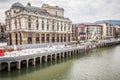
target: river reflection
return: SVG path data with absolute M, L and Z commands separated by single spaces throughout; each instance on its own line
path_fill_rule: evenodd
M 120 61 L 120 47 L 119 45 L 117 46 L 107 48 L 97 49 L 92 51 L 85 55 L 80 55 L 69 58 L 59 60 L 46 63 L 40 64 L 35 65 L 37 66 L 31 66 L 28 68 L 24 67 L 23 66 L 21 70 L 13 70 L 10 72 L 4 71 L 0 72 L 0 80 L 120 80 Z

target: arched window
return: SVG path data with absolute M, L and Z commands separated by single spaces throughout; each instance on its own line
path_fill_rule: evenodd
M 66 42 L 66 34 L 64 34 L 64 42 Z
M 9 34 L 10 41 L 10 45 L 12 45 L 12 34 Z
M 19 33 L 20 37 L 20 44 L 22 44 L 22 37 L 21 33 Z
M 55 34 L 52 34 L 52 42 L 55 42 Z
M 18 45 L 18 36 L 16 32 L 15 37 L 16 41 L 16 45 Z
M 39 36 L 39 34 L 36 34 L 36 43 L 40 43 Z
M 45 41 L 45 35 L 43 34 L 41 34 L 41 42 L 44 43 Z
M 28 44 L 32 44 L 32 34 L 28 34 Z
M 59 34 L 57 34 L 57 42 L 59 42 Z
M 46 34 L 46 42 L 49 42 L 49 34 Z
M 63 42 L 63 34 L 61 34 L 61 42 Z
M 70 34 L 68 34 L 68 40 L 70 43 Z

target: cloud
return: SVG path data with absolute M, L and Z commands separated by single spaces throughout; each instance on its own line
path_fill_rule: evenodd
M 57 5 L 64 8 L 65 10 L 65 17 L 71 18 L 70 19 L 74 22 L 72 23 L 87 22 L 93 22 L 97 20 L 101 20 L 114 19 L 120 19 L 120 8 L 119 3 L 120 5 L 120 0 L 24 0 L 20 1 L 22 0 L 17 0 L 17 1 L 22 3 L 24 5 L 28 4 L 26 3 L 30 1 L 33 6 L 35 6 L 42 7 L 40 6 L 44 3 L 47 3 L 53 5 Z M 0 17 L 5 18 L 1 15 L 5 15 L 3 14 L 4 12 L 2 11 L 8 10 L 14 2 L 17 2 L 14 0 L 0 0 Z M 0 21 L 3 21 L 4 23 L 3 19 L 0 19 Z
M 13 0 L 0 0 L 0 4 L 1 3 L 11 2 Z

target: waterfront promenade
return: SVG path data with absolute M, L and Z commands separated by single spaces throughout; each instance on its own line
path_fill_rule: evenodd
M 9 72 L 11 69 L 11 67 L 16 67 L 17 69 L 21 69 L 21 65 L 24 64 L 27 66 L 25 67 L 29 67 L 30 63 L 31 64 L 35 66 L 37 61 L 38 62 L 40 63 L 40 64 L 44 62 L 52 61 L 53 60 L 60 59 L 73 56 L 76 55 L 83 54 L 90 50 L 94 48 L 101 48 L 101 47 L 114 45 L 120 42 L 119 38 L 118 40 L 104 40 L 98 41 L 98 42 L 93 44 L 93 43 L 77 44 L 70 44 L 72 45 L 66 44 L 55 45 L 43 47 L 38 47 L 31 49 L 24 49 L 21 51 L 15 51 L 9 52 L 5 52 L 5 56 L 0 57 L 0 70 L 8 69 Z

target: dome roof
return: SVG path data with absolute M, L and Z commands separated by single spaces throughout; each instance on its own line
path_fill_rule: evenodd
M 17 2 L 15 3 L 10 7 L 13 8 L 23 8 L 24 7 L 21 3 Z

